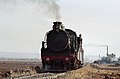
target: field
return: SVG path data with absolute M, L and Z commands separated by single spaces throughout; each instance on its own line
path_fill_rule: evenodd
M 31 79 L 36 78 L 38 79 L 47 78 L 49 79 L 49 77 L 53 79 L 120 79 L 120 66 L 117 66 L 109 64 L 102 64 L 104 65 L 96 64 L 88 64 L 84 65 L 84 67 L 79 69 L 68 71 L 60 74 L 58 73 L 36 73 L 36 71 L 35 67 L 37 66 L 41 67 L 40 61 L 39 60 L 35 61 L 37 60 L 26 60 L 28 61 L 24 60 L 25 61 L 19 60 L 21 61 L 15 60 L 14 61 L 8 60 L 10 61 L 6 60 L 8 61 L 0 61 L 0 79 L 4 79 L 2 78 L 8 79 L 12 78 L 13 79 Z M 29 78 L 27 77 L 24 76 L 29 76 Z M 56 76 L 57 75 L 59 76 Z
M 36 61 L 32 60 L 7 60 L 3 61 L 4 60 L 0 61 L 0 79 L 5 78 L 9 78 L 7 77 L 13 78 L 18 76 L 31 75 L 35 74 L 36 73 L 35 68 L 37 66 L 41 66 L 40 62 L 35 60 Z
M 99 65 L 87 64 L 86 66 L 80 69 L 74 70 L 70 72 L 67 74 L 66 75 L 64 78 L 65 79 L 120 79 L 120 66 L 116 67 L 112 65 L 106 65 L 108 64 L 104 65 Z

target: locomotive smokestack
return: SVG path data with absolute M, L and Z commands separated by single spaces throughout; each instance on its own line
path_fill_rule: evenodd
M 58 21 L 52 23 L 55 25 L 59 24 L 59 25 L 63 23 L 61 22 L 56 22 Z
M 62 26 L 62 22 L 53 22 L 54 26 L 53 24 L 53 30 L 59 31 L 59 30 L 61 27 Z

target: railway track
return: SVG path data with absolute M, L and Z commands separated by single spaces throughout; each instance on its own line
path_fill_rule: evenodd
M 90 64 L 90 66 L 96 69 L 101 70 L 115 70 L 116 72 L 116 70 L 120 71 L 120 67 L 101 67 L 100 65 L 96 64 Z
M 10 79 L 64 79 L 64 78 L 67 74 L 72 73 L 72 70 L 70 71 L 59 73 L 54 73 L 56 72 L 52 73 L 49 72 L 45 73 L 38 73 L 34 75 L 27 76 L 15 77 Z M 100 70 L 112 70 L 110 69 L 112 68 L 107 69 L 102 67 L 98 65 L 86 63 L 84 64 L 83 65 L 84 68 L 85 66 L 89 65 L 94 68 Z M 100 74 L 100 72 L 102 71 L 97 72 L 99 73 L 99 75 L 104 76 L 105 76 L 106 79 L 106 77 L 111 78 L 116 78 L 118 76 L 120 75 L 118 73 L 116 77 L 116 75 L 117 74 L 112 73 L 114 74 L 106 73 Z M 113 71 L 114 69 L 115 68 L 112 69 Z M 115 69 L 115 70 L 116 70 L 117 69 Z
M 56 78 L 62 76 L 63 76 L 67 73 L 40 73 L 38 74 L 37 74 L 26 76 L 14 77 L 10 79 L 51 79 Z
M 18 76 L 10 78 L 7 79 L 55 79 L 59 78 L 60 79 L 64 79 L 60 77 L 64 77 L 66 74 L 67 73 L 71 72 L 72 70 L 71 71 L 63 72 L 55 72 L 49 73 L 51 72 L 45 72 L 37 73 L 33 75 L 30 75 Z M 86 63 L 82 66 L 84 67 L 89 63 Z

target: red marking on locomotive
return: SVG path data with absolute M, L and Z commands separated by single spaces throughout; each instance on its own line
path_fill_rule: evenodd
M 73 59 L 75 57 L 71 56 L 43 56 L 42 59 L 46 62 L 50 62 L 50 61 L 58 59 L 59 60 L 63 60 L 65 62 L 70 62 L 72 58 Z

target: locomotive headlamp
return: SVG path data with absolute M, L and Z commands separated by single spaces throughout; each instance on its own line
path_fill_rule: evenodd
M 46 61 L 49 61 L 51 59 L 47 58 L 46 57 Z
M 70 59 L 67 57 L 64 59 L 67 61 Z

